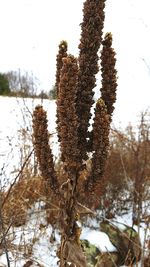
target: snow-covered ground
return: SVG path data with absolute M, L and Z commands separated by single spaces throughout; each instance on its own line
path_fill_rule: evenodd
M 51 233 L 52 235 L 52 230 L 51 226 L 47 226 L 44 218 L 44 212 L 40 216 L 34 211 L 38 211 L 38 205 L 35 205 L 29 213 L 28 221 L 26 225 L 18 228 L 11 234 L 15 236 L 13 244 L 19 245 L 24 247 L 24 249 L 16 250 L 12 248 L 9 253 L 10 265 L 12 267 L 22 267 L 28 260 L 32 259 L 34 263 L 32 266 L 36 267 L 38 262 L 42 267 L 54 267 L 58 266 L 58 258 L 56 257 L 56 253 L 60 239 L 59 233 L 55 230 L 55 238 L 54 242 L 50 241 Z M 115 247 L 111 243 L 108 237 L 105 233 L 101 232 L 98 230 L 92 230 L 87 227 L 83 227 L 82 233 L 81 235 L 81 239 L 87 239 L 90 243 L 95 245 L 102 251 L 116 251 Z M 130 213 L 122 217 L 118 217 L 117 219 L 120 229 L 122 226 L 119 222 L 127 223 L 130 227 L 132 224 L 132 214 Z M 0 258 L 0 263 L 6 264 L 7 267 L 7 261 L 4 253 Z M 144 239 L 144 225 L 140 229 L 140 235 L 142 243 Z M 30 252 L 30 247 L 32 247 L 32 253 L 31 257 L 29 256 Z M 41 231 L 41 225 L 46 225 Z M 138 267 L 143 267 L 139 261 Z

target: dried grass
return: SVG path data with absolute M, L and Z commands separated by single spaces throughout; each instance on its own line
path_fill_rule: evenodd
M 35 202 L 40 201 L 45 201 L 47 197 L 46 194 L 48 193 L 50 194 L 47 189 L 48 187 L 45 180 L 40 176 L 33 177 L 25 176 L 19 179 L 19 180 L 14 186 L 11 191 L 11 192 L 7 198 L 7 200 L 8 201 L 4 202 L 4 205 L 2 209 L 2 215 L 5 226 L 6 225 L 12 224 L 11 225 L 16 227 L 24 225 L 26 223 L 27 213 L 28 211 Z M 6 192 L 2 194 L 2 199 L 5 199 L 7 192 Z

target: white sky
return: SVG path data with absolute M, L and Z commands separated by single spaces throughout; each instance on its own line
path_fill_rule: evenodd
M 82 21 L 82 12 L 83 0 L 0 0 L 0 72 L 4 72 L 10 70 L 15 70 L 19 68 L 24 70 L 31 71 L 40 81 L 42 89 L 49 91 L 55 82 L 55 76 L 56 54 L 58 50 L 58 44 L 63 39 L 68 41 L 69 48 L 69 52 L 77 56 L 80 33 L 80 27 L 79 25 Z M 150 17 L 149 13 L 150 7 L 150 0 L 106 0 L 106 16 L 104 33 L 111 30 L 114 40 L 113 45 L 117 53 L 118 85 L 118 90 L 115 114 L 115 121 L 120 122 L 124 125 L 127 121 L 133 121 L 139 111 L 144 110 L 150 105 Z

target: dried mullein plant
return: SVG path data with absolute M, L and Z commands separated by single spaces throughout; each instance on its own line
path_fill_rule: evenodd
M 57 124 L 58 140 L 60 144 L 60 159 L 62 166 L 62 172 L 56 172 L 55 169 L 52 152 L 49 145 L 49 136 L 47 128 L 47 121 L 46 114 L 41 106 L 36 106 L 33 116 L 33 132 L 35 152 L 38 160 L 39 166 L 42 176 L 49 181 L 51 189 L 60 196 L 58 217 L 61 234 L 61 243 L 57 255 L 60 259 L 59 263 L 60 267 L 71 266 L 88 266 L 80 242 L 81 229 L 78 225 L 78 219 L 80 214 L 94 214 L 91 210 L 84 205 L 84 200 L 87 193 L 93 194 L 96 189 L 101 185 L 103 176 L 105 169 L 105 163 L 107 158 L 109 143 L 109 133 L 112 114 L 116 97 L 116 90 L 117 84 L 116 79 L 115 60 L 115 53 L 111 46 L 112 44 L 112 35 L 109 33 L 102 39 L 105 14 L 104 9 L 106 0 L 86 0 L 83 9 L 83 22 L 81 25 L 81 37 L 79 47 L 79 57 L 77 58 L 67 53 L 68 48 L 66 41 L 62 41 L 59 46 L 59 51 L 57 57 L 56 83 L 57 95 L 57 115 Z M 91 132 L 89 134 L 89 128 L 91 116 L 91 108 L 94 102 L 93 97 L 93 90 L 96 85 L 96 75 L 99 70 L 98 63 L 99 57 L 98 53 L 101 45 L 102 46 L 101 57 L 102 86 L 101 91 L 101 97 L 96 104 Z M 90 162 L 90 168 L 87 167 Z

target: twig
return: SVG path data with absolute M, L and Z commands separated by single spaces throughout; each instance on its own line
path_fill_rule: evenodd
M 5 237 L 6 237 L 9 231 L 11 226 L 12 226 L 12 222 L 11 222 L 5 231 L 4 233 L 3 231 L 3 235 L 2 238 L 0 242 L 0 246 L 4 241 Z M 1 211 L 0 213 L 1 214 Z M 1 217 L 2 217 L 3 216 L 1 216 Z
M 34 150 L 33 148 L 32 151 L 31 151 L 26 159 L 23 164 L 20 170 L 15 178 L 13 182 L 10 186 L 8 191 L 2 203 L 1 207 L 3 207 L 6 202 L 6 201 L 8 198 L 10 194 L 12 189 L 21 173 L 22 173 L 24 168 L 25 168 L 26 164 L 30 158 Z
M 10 267 L 10 262 L 7 248 L 6 235 L 7 232 L 5 232 L 3 221 L 2 216 L 2 210 L 0 207 L 0 222 L 2 235 L 2 239 L 1 243 L 3 243 L 4 247 L 4 249 L 6 257 L 7 262 L 7 266 Z

